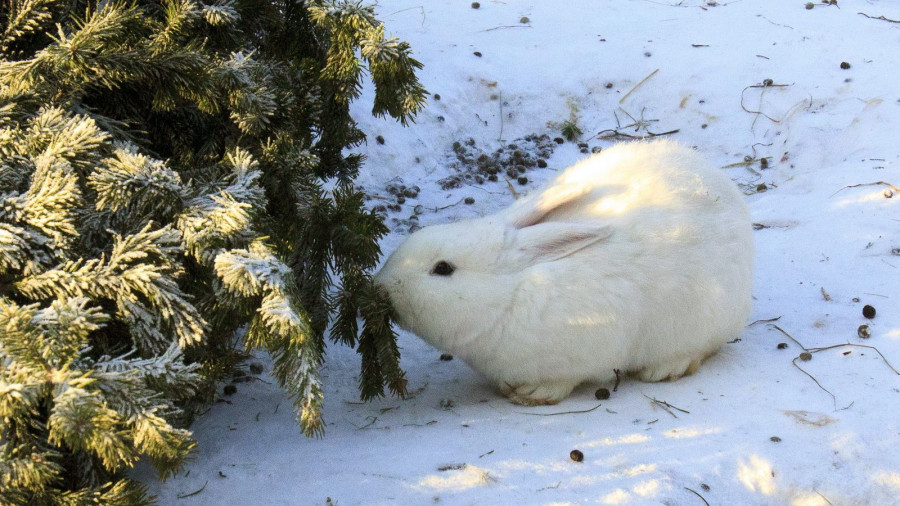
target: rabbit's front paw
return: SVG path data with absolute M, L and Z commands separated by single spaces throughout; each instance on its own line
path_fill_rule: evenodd
M 692 374 L 697 371 L 703 358 L 683 358 L 673 360 L 673 361 L 644 368 L 634 373 L 640 380 L 646 382 L 655 382 L 667 380 L 673 381 L 683 376 Z
M 527 406 L 546 405 L 551 405 L 556 404 L 569 395 L 576 385 L 570 382 L 555 382 L 543 383 L 538 385 L 530 384 L 524 384 L 503 382 L 499 386 L 501 393 L 514 403 Z

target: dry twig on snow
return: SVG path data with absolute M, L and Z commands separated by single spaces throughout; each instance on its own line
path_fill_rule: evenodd
M 889 19 L 882 15 L 880 16 L 872 16 L 862 12 L 857 13 L 859 14 L 870 19 L 881 20 L 886 21 L 892 23 L 900 23 L 900 20 Z
M 867 186 L 882 185 L 890 187 L 894 192 L 900 193 L 900 188 L 888 182 L 882 181 L 876 181 L 878 182 L 856 184 L 854 185 L 849 185 L 842 188 L 835 192 L 832 196 L 833 196 L 842 191 L 846 189 L 858 187 Z

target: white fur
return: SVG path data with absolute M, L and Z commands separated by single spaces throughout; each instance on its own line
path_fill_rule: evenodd
M 399 324 L 435 346 L 460 357 L 498 386 L 512 401 L 524 404 L 551 404 L 562 400 L 582 381 L 611 381 L 617 369 L 649 382 L 675 378 L 694 372 L 703 359 L 740 334 L 750 313 L 753 251 L 751 223 L 741 194 L 727 177 L 695 152 L 666 141 L 621 144 L 586 159 L 566 170 L 547 186 L 526 196 L 501 212 L 478 219 L 428 227 L 413 234 L 389 258 L 375 280 L 389 293 Z M 431 274 L 435 264 L 443 260 L 456 267 L 451 276 Z

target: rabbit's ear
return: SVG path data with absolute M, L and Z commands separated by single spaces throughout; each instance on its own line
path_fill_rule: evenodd
M 592 193 L 594 189 L 593 185 L 576 183 L 558 184 L 552 186 L 533 198 L 527 198 L 515 207 L 511 217 L 510 224 L 513 228 L 520 229 L 538 224 L 547 220 L 548 216 L 558 211 L 562 211 L 567 207 L 577 205 L 580 199 Z
M 514 237 L 506 252 L 508 256 L 508 262 L 518 268 L 522 268 L 539 263 L 555 261 L 569 256 L 583 249 L 607 238 L 612 234 L 612 226 L 603 223 L 571 222 L 548 222 L 537 224 L 520 229 L 514 232 Z

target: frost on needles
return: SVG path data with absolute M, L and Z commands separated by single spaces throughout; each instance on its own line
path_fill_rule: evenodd
M 349 103 L 358 97 L 363 74 L 371 76 L 377 90 L 372 113 L 411 122 L 427 95 L 414 74 L 420 67 L 406 43 L 387 36 L 372 8 L 353 1 L 184 0 L 99 2 L 48 0 L 10 0 L 0 11 L 0 503 L 147 503 L 145 487 L 127 478 L 126 472 L 141 455 L 149 459 L 164 479 L 177 470 L 196 445 L 186 427 L 215 392 L 215 381 L 228 377 L 250 349 L 266 349 L 274 359 L 273 373 L 294 399 L 300 426 L 307 435 L 321 434 L 323 393 L 318 373 L 328 337 L 357 349 L 361 356 L 360 390 L 363 398 L 406 392 L 388 304 L 375 289 L 369 274 L 380 256 L 377 240 L 387 231 L 379 217 L 363 209 L 363 197 L 353 183 L 363 160 L 347 152 L 365 139 L 349 115 Z

